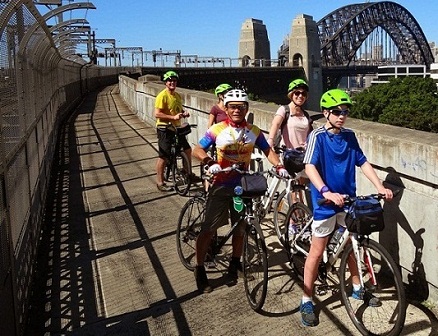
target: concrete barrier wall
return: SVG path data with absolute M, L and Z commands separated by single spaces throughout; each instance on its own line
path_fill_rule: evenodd
M 401 267 L 404 280 L 410 290 L 422 300 L 438 301 L 438 269 L 433 262 L 438 250 L 436 221 L 438 217 L 438 134 L 428 133 L 350 118 L 347 122 L 347 127 L 354 130 L 368 159 L 374 166 L 380 178 L 392 189 L 401 189 L 400 193 L 393 201 L 384 204 L 386 228 L 380 233 L 376 233 L 372 236 L 383 244 Z M 164 87 L 157 77 L 155 81 L 145 81 L 144 77 L 137 81 L 120 75 L 119 80 L 121 96 L 136 114 L 148 124 L 153 125 L 155 121 L 154 112 L 154 98 Z M 198 128 L 189 135 L 189 142 L 194 144 L 205 131 L 211 106 L 216 103 L 216 96 L 208 93 L 178 88 L 178 92 L 182 95 L 185 109 L 192 114 L 188 122 L 198 124 Z M 251 102 L 249 118 L 254 117 L 254 123 L 264 130 L 269 130 L 273 115 L 277 108 L 275 104 Z M 371 183 L 358 171 L 358 194 L 376 192 Z M 315 126 L 321 125 L 325 121 L 321 119 L 315 122 Z

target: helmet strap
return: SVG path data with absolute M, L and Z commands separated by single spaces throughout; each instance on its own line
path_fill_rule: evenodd
M 334 125 L 329 119 L 329 118 L 331 114 L 331 112 L 328 112 L 328 114 L 326 118 L 329 123 L 332 126 L 328 128 L 325 129 L 328 131 L 332 129 L 342 130 L 341 129 L 341 128 Z

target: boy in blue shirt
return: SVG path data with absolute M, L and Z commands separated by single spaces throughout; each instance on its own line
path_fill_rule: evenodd
M 311 190 L 314 220 L 312 227 L 312 241 L 304 269 L 304 292 L 300 308 L 302 323 L 306 326 L 314 326 L 319 323 L 318 318 L 315 314 L 312 300 L 314 285 L 317 276 L 319 263 L 322 257 L 331 233 L 337 224 L 345 226 L 344 195 L 356 196 L 356 167 L 360 167 L 364 175 L 372 182 L 378 193 L 383 194 L 387 200 L 391 200 L 393 195 L 391 190 L 385 188 L 361 149 L 353 131 L 343 127 L 348 115 L 349 109 L 352 105 L 351 99 L 347 93 L 338 89 L 328 91 L 322 95 L 320 103 L 322 111 L 327 121 L 325 125 L 312 131 L 308 138 L 308 145 L 304 159 L 305 171 L 311 182 Z M 349 267 L 352 273 L 353 291 L 352 297 L 359 300 L 364 300 L 364 289 L 360 287 L 357 268 L 353 259 Z M 367 302 L 369 306 L 381 306 L 380 300 L 371 295 L 371 299 Z M 331 202 L 318 205 L 318 200 L 325 198 Z

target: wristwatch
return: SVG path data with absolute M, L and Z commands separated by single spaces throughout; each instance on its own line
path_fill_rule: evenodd
M 330 191 L 328 187 L 325 185 L 319 190 L 321 191 L 319 191 L 321 195 L 326 192 L 329 192 Z

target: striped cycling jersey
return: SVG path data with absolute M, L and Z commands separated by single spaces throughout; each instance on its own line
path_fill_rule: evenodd
M 222 168 L 227 168 L 234 164 L 241 164 L 243 170 L 247 170 L 249 166 L 251 157 L 254 147 L 258 147 L 260 150 L 265 151 L 270 147 L 261 131 L 257 126 L 249 124 L 245 121 L 237 125 L 231 125 L 231 121 L 227 120 L 214 125 L 208 129 L 206 133 L 199 141 L 200 147 L 206 150 L 215 143 L 217 154 L 217 161 Z M 239 185 L 241 175 L 234 171 L 232 172 L 216 174 L 213 181 L 213 185 L 232 186 Z

